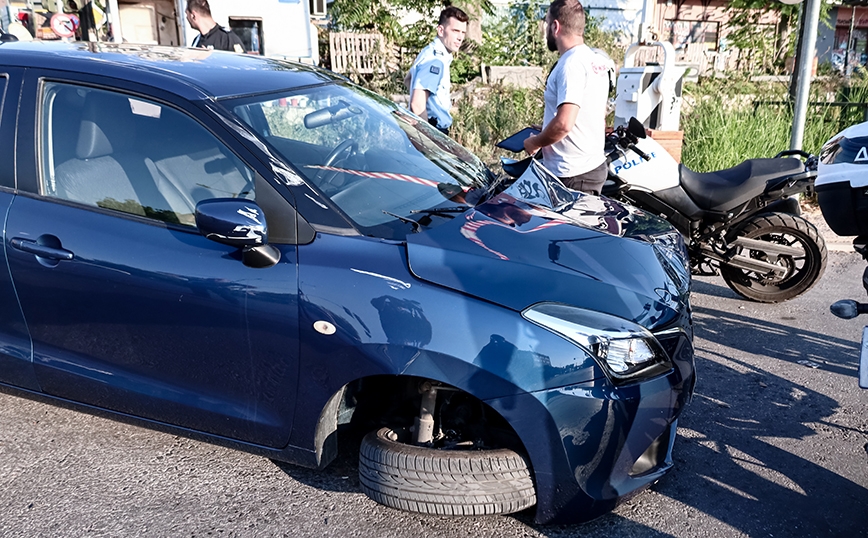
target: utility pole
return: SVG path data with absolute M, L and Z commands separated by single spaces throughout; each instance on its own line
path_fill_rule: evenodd
M 802 23 L 804 27 L 798 63 L 795 67 L 798 73 L 798 81 L 796 91 L 790 150 L 802 150 L 804 132 L 812 75 L 813 61 L 815 57 L 815 51 L 820 9 L 822 0 L 807 0 L 803 12 Z
M 844 69 L 845 78 L 849 81 L 850 77 L 850 50 L 852 46 L 852 39 L 854 28 L 855 19 L 856 11 L 856 5 L 854 4 L 852 8 L 851 18 L 849 27 L 849 31 L 847 41 L 845 58 Z
M 113 42 L 119 43 L 123 42 L 123 38 L 120 20 L 118 1 L 116 0 L 108 0 L 106 3 L 108 22 L 112 34 Z
M 788 91 L 788 100 L 795 104 L 800 75 L 799 68 L 804 39 L 804 30 L 805 6 L 801 3 L 799 7 L 797 23 L 798 24 L 797 33 L 797 41 L 793 66 L 793 71 Z

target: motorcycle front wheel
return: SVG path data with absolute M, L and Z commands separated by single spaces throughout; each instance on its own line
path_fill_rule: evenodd
M 720 268 L 721 275 L 729 287 L 746 299 L 767 303 L 775 303 L 791 299 L 804 293 L 814 286 L 824 272 L 827 264 L 828 254 L 824 240 L 813 225 L 801 217 L 785 213 L 768 213 L 755 216 L 741 226 L 733 238 L 741 237 L 801 248 L 804 254 L 796 256 L 782 255 L 770 256 L 765 252 L 744 247 L 739 247 L 739 254 L 779 266 L 785 271 L 763 273 L 722 264 Z

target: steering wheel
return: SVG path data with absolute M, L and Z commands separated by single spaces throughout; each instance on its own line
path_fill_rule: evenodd
M 336 162 L 340 162 L 350 157 L 358 151 L 358 143 L 350 138 L 340 143 L 330 152 L 322 166 L 325 167 L 330 167 Z M 317 185 L 320 189 L 325 191 L 327 187 L 337 187 L 332 183 L 339 173 L 332 170 L 320 169 L 313 178 L 313 183 Z M 337 158 L 343 153 L 347 154 L 340 159 Z

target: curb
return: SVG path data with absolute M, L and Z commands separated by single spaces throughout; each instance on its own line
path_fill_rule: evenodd
M 826 246 L 828 251 L 845 252 L 855 252 L 851 242 L 843 242 L 839 240 L 831 241 L 825 237 L 826 241 Z

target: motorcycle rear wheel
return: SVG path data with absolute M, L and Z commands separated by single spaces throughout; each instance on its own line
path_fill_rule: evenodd
M 721 275 L 729 287 L 744 298 L 758 302 L 773 303 L 785 301 L 801 295 L 813 287 L 823 274 L 827 264 L 828 254 L 825 242 L 813 225 L 801 217 L 785 213 L 767 213 L 753 217 L 741 226 L 735 236 L 794 246 L 799 245 L 804 249 L 804 255 L 797 257 L 780 255 L 775 259 L 771 259 L 763 252 L 741 247 L 739 254 L 768 262 L 787 268 L 783 276 L 772 273 L 764 274 L 723 264 L 720 268 Z

